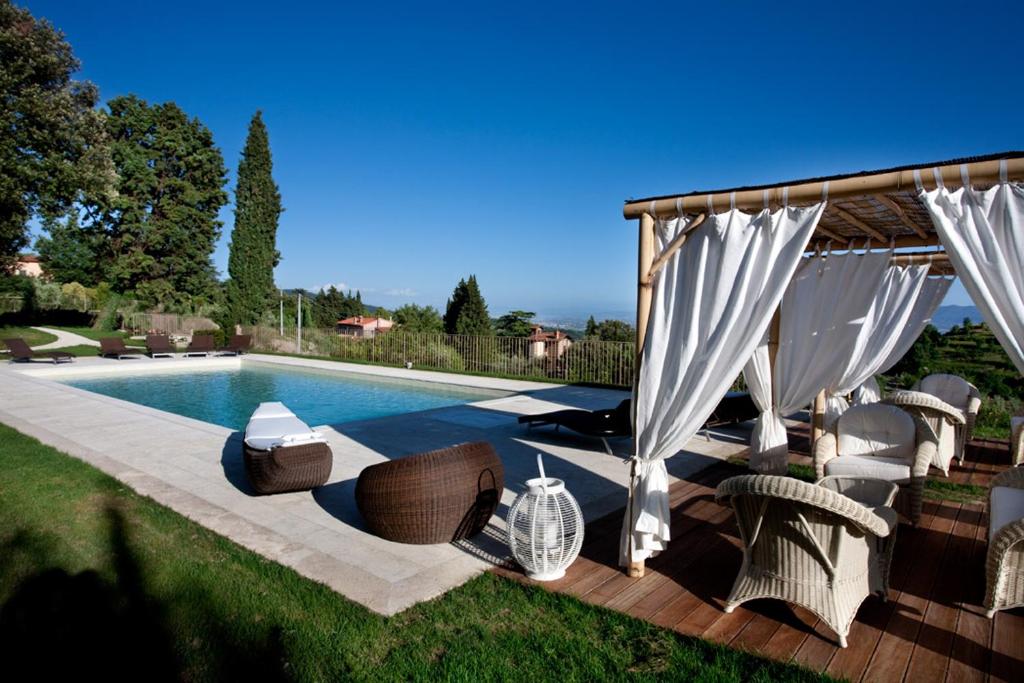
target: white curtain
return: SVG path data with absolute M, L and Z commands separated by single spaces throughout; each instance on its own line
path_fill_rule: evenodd
M 919 196 L 929 212 L 940 239 L 966 289 L 988 325 L 1020 372 L 1024 375 L 1024 186 L 1016 183 L 1001 182 L 982 192 L 965 187 L 951 192 L 941 185 L 931 192 L 921 192 Z
M 899 336 L 889 353 L 872 376 L 868 377 L 854 392 L 854 405 L 876 402 L 881 399 L 881 391 L 874 375 L 885 373 L 901 360 L 931 321 L 935 312 L 945 297 L 954 278 L 930 277 L 925 280 L 905 326 L 900 332 Z
M 875 375 L 886 361 L 909 323 L 919 296 L 928 278 L 929 264 L 900 267 L 889 266 L 882 278 L 877 284 L 873 302 L 864 323 L 861 327 L 854 347 L 842 370 L 826 388 L 826 404 L 824 425 L 827 430 L 849 406 L 845 397 L 868 379 Z M 887 255 L 891 258 L 893 252 L 885 251 Z
M 623 564 L 648 558 L 665 547 L 669 539 L 668 474 L 663 460 L 680 451 L 714 410 L 762 337 L 825 207 L 823 203 L 807 208 L 786 207 L 773 213 L 766 209 L 753 215 L 734 210 L 708 217 L 704 224 L 695 230 L 654 279 L 653 301 L 637 389 L 636 451 L 630 500 L 623 526 L 620 560 Z M 660 251 L 690 225 L 690 219 L 671 219 L 657 223 L 657 241 Z
M 762 473 L 783 474 L 787 469 L 788 453 L 783 416 L 807 407 L 817 393 L 829 385 L 843 368 L 853 349 L 874 297 L 874 288 L 864 284 L 879 282 L 889 264 L 890 252 L 873 252 L 859 253 L 850 251 L 842 254 L 815 255 L 804 259 L 786 290 L 780 314 L 780 338 L 776 356 L 774 377 L 768 377 L 768 347 L 764 342 L 743 372 L 749 387 L 764 395 L 769 382 L 774 386 L 771 404 L 757 403 L 761 410 L 751 447 L 750 468 Z

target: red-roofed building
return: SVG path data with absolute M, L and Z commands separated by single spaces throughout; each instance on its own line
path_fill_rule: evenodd
M 546 331 L 539 325 L 534 325 L 528 340 L 530 344 L 530 357 L 535 358 L 544 358 L 555 359 L 560 358 L 572 343 L 571 338 L 560 330 Z
M 393 326 L 393 321 L 384 318 L 361 316 L 354 316 L 344 319 L 338 320 L 336 324 L 336 329 L 340 335 L 361 338 L 372 338 L 378 334 L 387 333 Z
M 35 278 L 42 277 L 44 273 L 38 256 L 23 254 L 18 256 L 14 269 L 15 273 Z

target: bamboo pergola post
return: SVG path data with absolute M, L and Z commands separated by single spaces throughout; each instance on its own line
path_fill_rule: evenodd
M 653 287 L 651 269 L 655 259 L 655 242 L 654 219 L 650 214 L 645 213 L 640 216 L 638 240 L 638 275 L 635 360 L 635 372 L 633 384 L 633 405 L 632 416 L 635 449 L 639 452 L 639 437 L 636 427 L 637 392 L 644 346 L 653 298 Z M 630 577 L 642 578 L 646 572 L 644 560 L 634 560 L 632 553 L 633 543 L 631 535 L 629 542 L 629 558 L 627 570 Z M 633 513 L 633 491 L 636 478 L 636 459 L 631 463 L 628 506 L 629 516 L 629 533 L 632 534 L 634 522 Z
M 826 397 L 825 390 L 822 390 L 815 396 L 813 404 L 811 420 L 810 447 L 813 455 L 813 449 L 816 442 L 824 434 L 824 421 Z

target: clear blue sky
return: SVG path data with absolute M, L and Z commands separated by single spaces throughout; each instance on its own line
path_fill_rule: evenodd
M 626 314 L 635 306 L 635 227 L 620 216 L 625 198 L 788 179 L 1024 148 L 1024 97 L 1019 32 L 1024 20 L 1024 2 L 952 3 L 779 3 L 605 3 L 434 3 L 178 2 L 34 0 L 26 5 L 65 32 L 83 64 L 81 76 L 97 83 L 104 99 L 132 92 L 150 101 L 174 101 L 211 128 L 233 176 L 252 112 L 263 109 L 286 212 L 279 227 L 279 285 L 312 288 L 332 282 L 363 290 L 364 301 L 392 307 L 410 301 L 441 306 L 458 278 L 475 272 L 494 314 L 516 307 L 537 311 L 549 318 Z M 224 271 L 232 214 L 229 206 L 215 264 Z M 969 303 L 958 284 L 947 302 Z

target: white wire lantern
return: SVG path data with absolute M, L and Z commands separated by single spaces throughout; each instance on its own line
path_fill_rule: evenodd
M 516 498 L 509 510 L 507 518 L 509 547 L 514 557 L 523 567 L 528 577 L 538 581 L 551 581 L 563 577 L 566 569 L 577 557 L 581 548 L 584 532 L 584 522 L 581 510 L 576 500 L 566 489 L 563 480 L 545 477 L 541 454 L 537 455 L 540 478 L 526 480 L 527 489 Z

